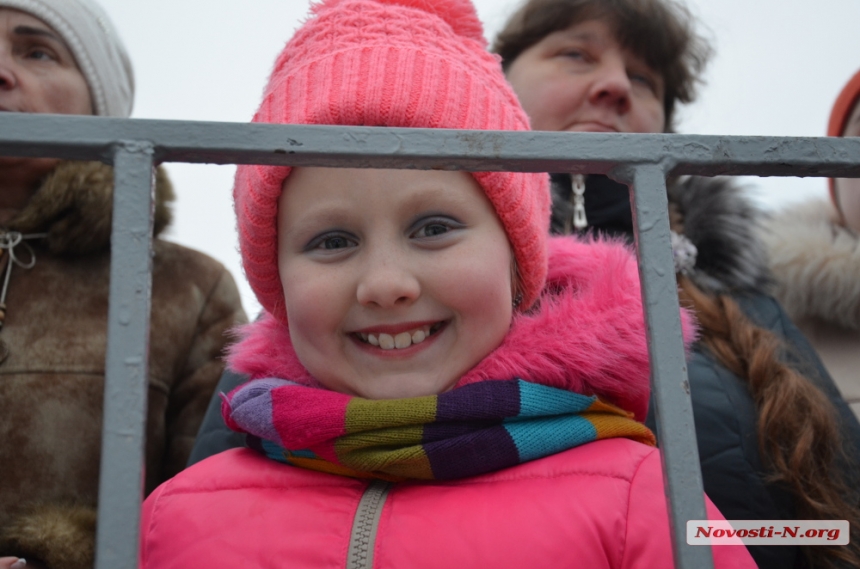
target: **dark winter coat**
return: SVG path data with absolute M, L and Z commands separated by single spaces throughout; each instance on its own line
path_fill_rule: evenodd
M 36 259 L 31 270 L 13 266 L 8 290 L 6 319 L 0 335 L 0 543 L 0 557 L 7 555 L 40 561 L 51 569 L 84 569 L 92 567 L 100 458 L 110 259 L 112 169 L 100 163 L 62 163 L 48 176 L 26 207 L 3 228 L 27 234 L 47 233 L 47 237 L 26 240 Z M 210 396 L 223 368 L 221 357 L 227 338 L 224 331 L 245 320 L 235 282 L 221 264 L 198 252 L 158 239 L 154 240 L 145 490 L 150 491 L 184 467 Z M 157 177 L 156 235 L 168 224 L 172 191 L 162 170 Z M 15 253 L 26 258 L 28 252 L 19 246 Z
M 668 195 L 671 208 L 682 218 L 685 235 L 698 249 L 695 271 L 691 276 L 696 285 L 709 292 L 729 294 L 755 324 L 774 333 L 785 342 L 785 360 L 817 385 L 829 398 L 838 411 L 847 452 L 860 457 L 860 426 L 811 346 L 777 302 L 765 292 L 770 284 L 765 251 L 757 235 L 761 215 L 748 201 L 739 188 L 726 179 L 691 177 L 669 184 Z M 695 344 L 688 368 L 697 438 L 705 491 L 727 519 L 796 519 L 793 497 L 777 484 L 766 482 L 768 472 L 758 448 L 756 408 L 745 381 L 728 370 L 702 344 Z M 590 230 L 625 237 L 632 243 L 632 220 L 627 187 L 600 176 L 591 176 L 586 180 L 585 205 Z M 806 567 L 806 560 L 797 547 L 751 546 L 750 551 L 761 569 Z M 553 232 L 563 232 L 566 216 L 572 216 L 570 175 L 553 175 Z M 852 488 L 860 487 L 860 472 L 853 470 Z M 646 424 L 656 429 L 652 408 Z

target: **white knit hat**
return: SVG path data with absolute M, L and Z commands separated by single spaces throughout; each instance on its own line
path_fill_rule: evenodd
M 119 117 L 128 117 L 131 113 L 134 95 L 134 82 L 132 66 L 126 51 L 115 29 L 104 10 L 92 0 L 0 0 L 0 7 L 15 9 L 34 16 L 49 26 L 60 35 L 72 53 L 88 85 L 96 115 Z

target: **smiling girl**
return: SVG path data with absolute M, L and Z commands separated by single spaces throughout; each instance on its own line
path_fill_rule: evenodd
M 672 556 L 660 458 L 651 433 L 642 423 L 648 404 L 648 360 L 636 265 L 628 250 L 619 244 L 547 238 L 550 202 L 547 177 L 541 174 L 239 166 L 234 192 L 244 269 L 267 314 L 246 329 L 230 357 L 231 367 L 253 379 L 224 397 L 223 415 L 230 428 L 247 434 L 249 448 L 230 450 L 198 463 L 158 489 L 143 504 L 141 567 L 466 567 L 672 567 Z M 528 121 L 486 47 L 474 9 L 466 0 L 330 0 L 322 3 L 279 55 L 256 122 L 512 130 L 528 130 Z M 754 567 L 742 545 L 714 548 L 716 567 Z M 686 312 L 683 317 L 688 342 L 693 334 Z M 709 516 L 722 519 L 709 501 Z

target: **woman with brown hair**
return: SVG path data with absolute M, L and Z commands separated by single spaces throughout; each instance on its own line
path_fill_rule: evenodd
M 764 249 L 756 237 L 759 214 L 737 187 L 726 179 L 690 178 L 668 181 L 670 214 L 681 304 L 694 309 L 702 329 L 688 366 L 705 491 L 728 519 L 845 519 L 857 523 L 857 470 L 849 468 L 860 450 L 860 427 L 805 338 L 765 290 L 769 280 Z M 711 49 L 695 32 L 693 18 L 684 7 L 669 0 L 529 0 L 510 18 L 493 47 L 535 130 L 594 132 L 672 132 L 676 104 L 690 102 Z M 632 242 L 633 226 L 627 187 L 602 176 L 553 174 L 553 231 L 559 233 L 587 232 L 624 237 Z M 748 547 L 759 567 L 860 566 L 856 540 L 848 547 Z

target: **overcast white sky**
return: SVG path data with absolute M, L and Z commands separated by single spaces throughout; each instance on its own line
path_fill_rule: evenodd
M 860 0 L 686 0 L 703 25 L 701 30 L 713 43 L 717 52 L 706 74 L 707 82 L 697 103 L 681 111 L 680 133 L 752 135 L 823 136 L 831 105 L 842 86 L 860 66 Z M 137 89 L 134 117 L 245 122 L 252 118 L 275 56 L 308 13 L 308 0 L 100 0 L 118 27 L 135 63 Z M 178 195 L 174 225 L 168 238 L 203 251 L 223 262 L 237 278 L 246 310 L 253 315 L 259 307 L 241 273 L 230 195 L 234 166 L 168 165 Z M 826 195 L 823 179 L 750 178 L 745 180 L 756 197 L 770 209 L 808 197 Z M 476 0 L 476 5 L 490 40 L 520 0 Z

